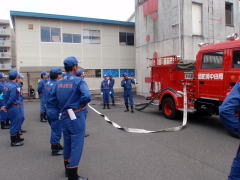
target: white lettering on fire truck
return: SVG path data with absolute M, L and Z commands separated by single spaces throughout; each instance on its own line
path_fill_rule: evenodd
M 184 78 L 188 80 L 193 80 L 194 79 L 194 75 L 193 72 L 184 72 Z
M 208 73 L 203 73 L 205 74 L 201 73 L 199 74 L 198 75 L 198 79 L 201 80 L 223 80 L 223 73 L 214 73 L 216 74 Z

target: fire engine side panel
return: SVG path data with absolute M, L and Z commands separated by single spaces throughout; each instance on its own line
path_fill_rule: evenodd
M 196 76 L 197 80 L 196 82 L 197 90 L 197 94 L 196 98 L 207 99 L 215 100 L 219 101 L 225 97 L 224 90 L 224 74 L 225 70 L 224 68 L 227 61 L 227 52 L 223 50 L 217 50 L 211 51 L 213 50 L 208 50 L 198 54 L 197 59 L 197 67 Z M 206 63 L 205 67 L 203 61 L 219 61 L 220 58 L 213 56 L 215 55 L 210 53 L 216 53 L 220 54 L 219 57 L 222 56 L 222 64 L 218 66 L 220 67 L 214 68 L 209 68 L 207 63 Z M 204 56 L 210 56 L 205 58 L 204 57 Z M 209 66 L 212 64 L 208 63 L 210 64 Z
M 182 83 L 186 80 L 194 80 L 194 71 L 177 71 L 175 67 L 173 66 L 166 66 L 162 67 L 153 67 L 152 70 L 152 79 L 156 88 L 156 86 L 161 87 L 157 90 L 155 90 L 155 94 L 156 93 L 160 90 L 162 90 L 168 88 L 175 89 L 173 90 L 179 91 L 183 91 L 183 85 Z M 161 104 L 163 100 L 163 98 L 167 96 L 171 96 L 175 102 L 176 108 L 177 109 L 182 109 L 183 107 L 183 96 L 180 95 L 169 90 L 166 90 L 159 98 L 159 104 Z M 160 83 L 160 86 L 157 84 Z
M 237 48 L 229 49 L 227 51 L 227 58 L 228 58 L 227 62 L 225 66 L 226 66 L 224 77 L 224 92 L 225 96 L 227 96 L 229 92 L 230 92 L 232 88 L 240 79 L 240 47 L 235 47 Z M 224 100 L 224 99 L 225 98 L 221 99 Z
M 185 72 L 187 71 L 176 71 L 174 67 L 168 66 L 170 67 L 152 67 L 152 80 L 155 82 L 159 82 L 161 83 L 161 87 L 162 89 L 167 88 L 172 88 L 178 90 L 183 90 L 179 87 L 179 83 L 180 81 L 185 79 Z

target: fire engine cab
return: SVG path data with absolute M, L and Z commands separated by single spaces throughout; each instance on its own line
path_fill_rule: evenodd
M 151 63 L 150 67 L 151 69 L 150 73 L 151 75 L 148 82 L 151 83 L 150 94 L 152 95 L 146 99 L 150 100 L 156 98 L 159 102 L 159 108 L 167 118 L 172 119 L 176 117 L 178 111 L 183 111 L 183 86 L 187 85 L 188 105 L 188 112 L 203 112 L 210 115 L 214 114 L 218 114 L 218 109 L 236 82 L 240 80 L 240 40 L 234 40 L 214 44 L 202 45 L 196 57 L 196 62 L 192 63 L 186 63 L 176 56 L 158 57 L 149 59 Z

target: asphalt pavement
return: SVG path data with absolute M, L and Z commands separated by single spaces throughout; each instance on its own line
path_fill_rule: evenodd
M 202 117 L 194 115 L 190 116 L 187 128 L 179 132 L 175 132 L 154 134 L 132 134 L 123 132 L 112 127 L 91 110 L 89 110 L 87 126 L 87 130 L 91 135 L 85 139 L 84 153 L 79 168 L 79 175 L 86 176 L 91 180 L 226 180 L 230 169 L 231 163 L 234 157 L 239 144 L 239 140 L 229 136 L 217 117 Z M 52 157 L 50 151 L 49 137 L 50 133 L 50 129 L 48 124 L 39 122 L 39 102 L 25 102 L 25 108 L 26 120 L 23 128 L 28 131 L 24 135 L 25 143 L 23 147 L 10 147 L 9 140 L 8 130 L 0 130 L 0 180 L 64 180 L 64 169 L 62 157 Z M 128 113 L 123 112 L 124 108 L 121 101 L 117 106 L 113 107 L 109 110 L 103 110 L 99 101 L 93 101 L 94 107 L 107 115 L 112 120 L 123 126 L 135 128 L 142 128 L 150 130 L 156 130 L 168 127 L 177 126 L 181 124 L 181 117 L 177 120 L 171 120 L 165 119 L 156 106 L 152 106 L 142 112 Z M 140 102 L 141 98 L 136 100 Z

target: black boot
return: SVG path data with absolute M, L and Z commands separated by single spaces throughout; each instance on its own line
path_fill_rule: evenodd
M 17 136 L 13 136 L 9 137 L 11 138 L 11 146 L 22 146 L 23 144 L 24 143 L 20 141 Z
M 59 150 L 63 150 L 63 146 L 60 144 L 58 144 L 58 148 Z
M 10 127 L 10 120 L 8 120 L 10 119 L 6 120 L 5 126 L 8 130 Z
M 115 102 L 116 101 L 112 100 L 112 106 L 115 106 Z
M 20 142 L 24 141 L 24 138 L 21 138 L 20 134 L 17 134 L 17 137 Z
M 61 155 L 63 154 L 63 150 L 60 149 L 58 144 L 54 144 L 54 146 L 52 143 L 51 148 L 52 152 L 52 156 L 56 156 Z
M 106 109 L 106 104 L 104 104 L 103 109 Z
M 65 177 L 68 177 L 67 168 L 67 164 L 68 166 L 69 162 L 68 160 L 64 160 L 65 173 Z
M 21 129 L 21 133 L 26 133 L 28 131 Z
M 132 105 L 131 108 L 131 113 L 134 113 L 134 109 Z
M 77 174 L 78 170 L 78 168 L 67 168 L 68 180 L 88 180 L 88 178 L 84 177 L 82 177 L 78 176 L 78 172 Z
M 5 123 L 5 129 L 10 129 L 10 120 L 8 118 Z
M 45 114 L 44 116 L 44 113 L 41 113 L 40 116 L 40 121 L 43 122 L 47 122 L 44 118 Z
M 129 106 L 126 104 L 125 103 L 126 109 L 124 112 L 128 112 L 129 110 Z
M 108 103 L 107 105 L 107 109 L 110 109 L 110 107 Z
M 44 120 L 48 121 L 46 120 L 48 120 L 46 112 L 44 112 Z
M 85 138 L 91 135 L 87 132 L 85 132 L 85 137 L 84 135 Z

